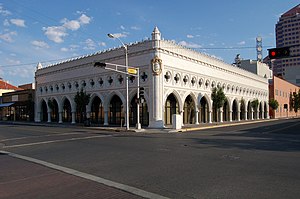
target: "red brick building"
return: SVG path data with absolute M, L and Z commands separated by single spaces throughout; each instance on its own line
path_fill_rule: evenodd
M 278 101 L 279 105 L 277 109 L 278 110 L 272 110 L 271 106 L 269 112 L 270 118 L 279 118 L 294 117 L 300 115 L 300 111 L 299 113 L 294 112 L 294 111 L 291 105 L 291 96 L 294 92 L 298 92 L 300 88 L 300 87 L 289 82 L 281 78 L 274 76 L 269 85 L 269 99 L 274 99 Z

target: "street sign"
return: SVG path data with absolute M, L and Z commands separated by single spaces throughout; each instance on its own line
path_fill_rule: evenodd
M 127 72 L 130 74 L 132 74 L 136 75 L 137 73 L 137 69 L 135 68 L 128 68 Z

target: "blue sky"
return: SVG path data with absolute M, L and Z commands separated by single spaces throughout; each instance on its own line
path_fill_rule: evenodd
M 112 47 L 119 46 L 119 41 L 107 38 L 107 33 L 117 34 L 124 43 L 139 41 L 150 37 L 154 27 L 158 26 L 164 39 L 173 40 L 180 44 L 217 57 L 228 63 L 232 63 L 236 54 L 241 54 L 242 59 L 256 59 L 255 39 L 258 35 L 262 36 L 264 49 L 263 56 L 267 56 L 267 48 L 275 47 L 275 25 L 281 14 L 299 4 L 299 0 L 253 0 L 249 1 L 237 0 L 212 0 L 208 1 L 200 0 L 151 0 L 116 0 L 112 1 L 92 0 L 63 1 L 53 0 L 49 1 L 43 0 L 0 0 L 0 77 L 13 84 L 17 85 L 34 82 L 35 67 L 39 61 L 44 65 L 64 59 L 87 54 Z

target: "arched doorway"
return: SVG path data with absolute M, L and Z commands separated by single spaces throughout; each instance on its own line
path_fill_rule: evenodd
M 172 124 L 172 115 L 175 114 L 179 114 L 179 104 L 176 98 L 173 93 L 169 95 L 166 101 L 165 106 L 165 124 L 168 125 Z
M 229 114 L 230 108 L 229 107 L 229 103 L 227 99 L 226 98 L 223 106 L 223 121 L 229 121 Z
M 65 99 L 63 103 L 63 107 L 62 118 L 63 122 L 71 122 L 72 118 L 71 107 L 70 101 L 67 99 Z
M 184 105 L 183 120 L 183 124 L 194 124 L 195 122 L 195 105 L 193 100 L 191 96 L 189 95 L 188 95 L 185 100 Z
M 48 120 L 47 105 L 45 101 L 43 100 L 41 104 L 41 121 L 43 122 L 47 122 Z
M 232 106 L 232 121 L 234 121 L 238 120 L 238 104 L 236 100 L 234 100 Z
M 54 99 L 51 100 L 50 101 L 49 99 L 48 104 L 49 102 L 48 107 L 50 103 L 51 113 L 51 121 L 54 122 L 58 122 L 59 120 L 58 105 L 57 101 Z
M 262 119 L 263 117 L 262 118 L 263 114 L 263 108 L 262 110 L 263 106 L 261 101 L 259 104 L 259 118 L 257 119 Z
M 200 101 L 200 108 L 199 112 L 200 116 L 199 117 L 199 121 L 202 123 L 208 123 L 209 121 L 209 110 L 208 103 L 205 97 L 202 97 Z
M 268 111 L 267 104 L 268 103 L 264 102 L 264 118 L 268 118 Z
M 149 116 L 147 104 L 144 98 L 142 102 L 142 103 L 139 104 L 139 106 L 140 122 L 142 126 L 148 126 L 149 124 Z M 137 123 L 137 95 L 135 95 L 132 99 L 130 105 L 130 124 L 135 126 Z
M 246 119 L 245 116 L 246 111 L 246 107 L 244 99 L 241 100 L 240 115 L 240 120 L 245 120 Z
M 252 113 L 251 102 L 249 101 L 247 105 L 247 116 L 248 120 L 254 119 L 252 117 Z
M 91 121 L 93 124 L 97 124 L 99 125 L 104 123 L 104 112 L 103 105 L 101 99 L 97 96 L 95 97 L 94 97 L 92 102 L 91 104 L 91 108 L 90 117 Z
M 110 102 L 109 111 L 109 123 L 113 125 L 120 125 L 122 120 L 123 125 L 125 122 L 124 117 L 125 115 L 123 109 L 123 104 L 120 98 L 116 95 L 114 95 L 111 100 Z

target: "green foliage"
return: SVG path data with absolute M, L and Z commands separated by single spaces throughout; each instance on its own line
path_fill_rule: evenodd
M 211 97 L 213 101 L 213 106 L 218 109 L 222 107 L 223 107 L 223 106 L 225 102 L 226 97 L 224 93 L 222 88 L 213 88 L 213 90 L 211 96 Z
M 258 99 L 254 99 L 251 103 L 251 105 L 254 111 L 256 111 L 258 107 L 259 103 Z
M 53 100 L 49 99 L 48 98 L 48 103 L 47 101 L 48 106 L 52 111 L 54 107 L 54 103 Z
M 74 102 L 76 103 L 76 108 L 78 113 L 79 111 L 80 115 L 80 119 L 81 121 L 80 120 L 81 123 L 84 115 L 85 115 L 86 111 L 86 104 L 87 106 L 90 100 L 90 94 L 85 94 L 87 93 L 83 91 L 83 89 L 80 90 L 82 91 L 77 91 L 77 93 L 74 98 Z
M 297 111 L 298 113 L 298 109 L 300 109 L 300 88 L 297 94 L 297 92 L 294 92 L 291 98 L 292 102 L 291 105 L 292 103 L 292 107 L 296 113 Z
M 270 107 L 274 110 L 276 110 L 277 109 L 279 105 L 278 101 L 274 99 L 270 99 L 269 104 Z

